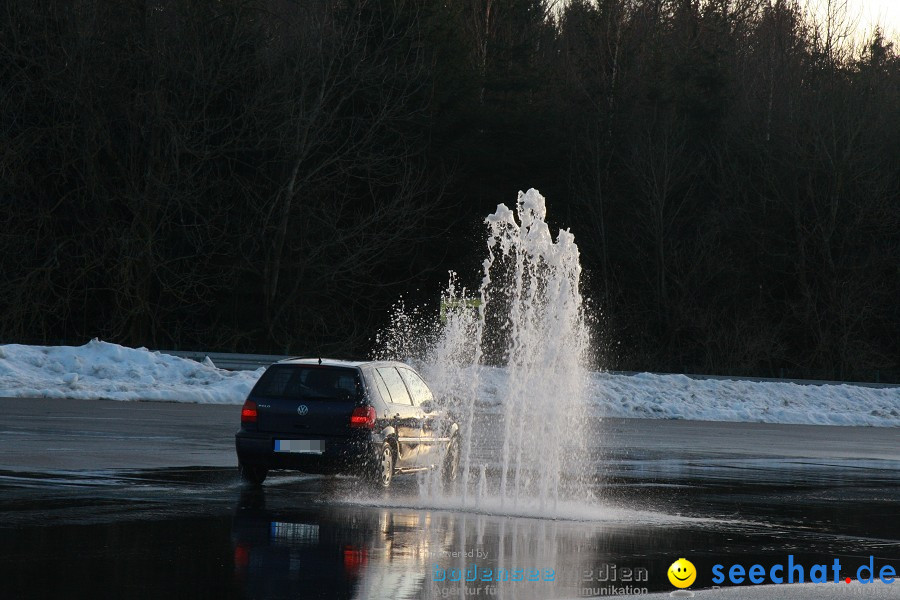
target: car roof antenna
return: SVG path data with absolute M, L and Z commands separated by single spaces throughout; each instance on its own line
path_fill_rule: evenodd
M 318 359 L 318 364 L 320 365 L 322 364 L 322 360 L 320 356 Z

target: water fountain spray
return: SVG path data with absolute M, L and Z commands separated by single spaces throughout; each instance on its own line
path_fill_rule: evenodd
M 570 231 L 561 229 L 554 240 L 547 225 L 545 200 L 536 189 L 518 195 L 515 211 L 502 204 L 485 220 L 488 226 L 487 255 L 482 265 L 482 280 L 474 303 L 460 287 L 454 274 L 442 299 L 443 321 L 429 337 L 429 349 L 421 359 L 422 370 L 439 397 L 448 399 L 462 426 L 463 436 L 461 498 L 464 505 L 483 502 L 489 495 L 502 506 L 535 505 L 551 511 L 560 499 L 573 498 L 584 501 L 588 495 L 585 474 L 587 470 L 585 387 L 590 339 L 579 285 L 581 273 L 578 248 Z M 499 483 L 491 490 L 484 477 L 485 465 L 476 463 L 480 441 L 475 432 L 475 419 L 486 388 L 491 390 L 500 411 L 499 427 L 487 435 L 500 436 L 499 453 L 492 463 L 499 467 Z M 431 478 L 423 481 L 422 494 L 448 493 Z

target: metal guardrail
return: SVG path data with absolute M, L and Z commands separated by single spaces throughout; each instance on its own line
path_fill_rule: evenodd
M 159 350 L 161 353 L 191 359 L 201 363 L 208 357 L 216 367 L 228 370 L 255 370 L 291 357 L 282 355 L 242 354 L 228 353 Z M 873 388 L 900 388 L 900 384 L 801 379 L 706 375 L 698 374 L 664 373 L 650 373 L 660 375 L 683 375 L 691 379 L 704 380 L 728 380 L 739 381 L 793 383 L 800 385 L 848 385 Z M 637 375 L 644 372 L 624 371 L 607 371 L 611 374 L 631 376 Z

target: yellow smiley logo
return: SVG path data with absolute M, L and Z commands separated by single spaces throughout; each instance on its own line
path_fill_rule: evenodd
M 667 572 L 668 577 L 673 586 L 680 588 L 686 588 L 693 584 L 696 578 L 697 573 L 696 569 L 692 563 L 684 558 L 678 558 L 669 568 Z

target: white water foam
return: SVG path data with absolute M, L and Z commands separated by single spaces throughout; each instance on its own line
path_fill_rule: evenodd
M 342 498 L 337 502 L 341 505 L 390 508 L 396 510 L 403 509 L 437 511 L 471 514 L 497 518 L 551 519 L 555 521 L 566 521 L 581 522 L 611 526 L 660 525 L 688 525 L 720 527 L 724 524 L 745 525 L 745 521 L 709 518 L 633 509 L 611 504 L 561 500 L 554 506 L 555 510 L 550 513 L 535 500 L 531 501 L 523 499 L 515 506 L 504 503 L 502 498 L 495 496 L 481 498 L 478 502 L 464 501 L 461 496 L 420 497 L 391 494 L 390 498 L 366 495 Z

